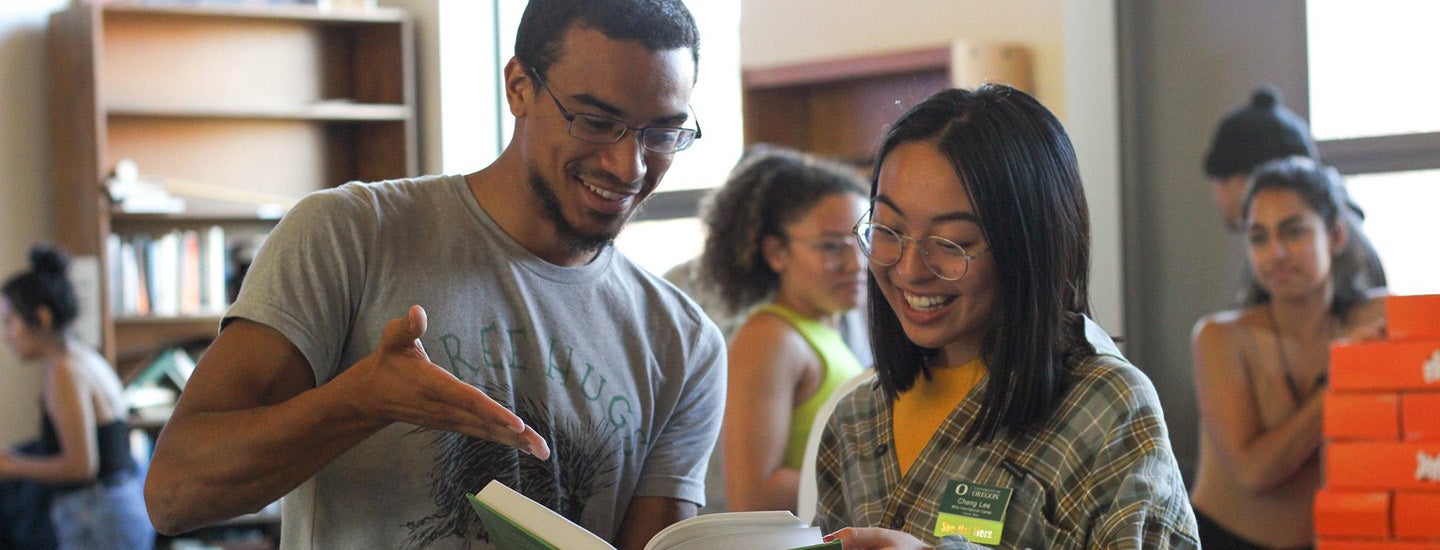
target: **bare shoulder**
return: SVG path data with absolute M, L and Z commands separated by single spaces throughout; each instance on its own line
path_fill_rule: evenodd
M 732 368 L 749 366 L 798 373 L 811 363 L 818 363 L 818 356 L 795 327 L 778 315 L 770 312 L 758 311 L 745 320 L 730 340 L 729 347 Z M 793 367 L 778 369 L 774 367 Z
M 46 370 L 46 376 L 47 390 L 58 390 L 64 388 L 79 388 L 87 384 L 91 377 L 84 363 L 77 361 L 75 357 L 67 355 L 56 361 Z
M 1206 316 L 1197 321 L 1192 331 L 1192 342 L 1198 345 L 1202 343 L 1230 340 L 1241 330 L 1245 330 L 1254 325 L 1256 321 L 1258 308 L 1247 308 L 1216 312 Z
M 730 342 L 731 351 L 755 347 L 773 350 L 777 352 L 788 354 L 809 349 L 808 345 L 797 329 L 789 322 L 777 314 L 764 311 L 757 311 L 746 319 L 736 331 Z

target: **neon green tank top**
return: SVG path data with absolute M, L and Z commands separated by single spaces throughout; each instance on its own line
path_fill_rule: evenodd
M 769 303 L 758 308 L 756 312 L 770 312 L 787 321 L 811 346 L 820 358 L 822 367 L 822 379 L 817 391 L 793 411 L 783 464 L 784 467 L 798 469 L 802 466 L 806 445 L 813 422 L 820 408 L 835 389 L 848 379 L 861 373 L 862 367 L 838 331 L 822 322 L 809 318 L 779 304 Z

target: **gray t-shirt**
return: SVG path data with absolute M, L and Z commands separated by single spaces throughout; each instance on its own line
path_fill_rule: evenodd
M 317 384 L 324 384 L 375 350 L 385 323 L 419 303 L 428 313 L 428 331 L 421 340 L 432 361 L 516 412 L 548 442 L 553 455 L 545 463 L 501 445 L 405 424 L 393 424 L 345 453 L 285 497 L 281 544 L 296 548 L 483 548 L 480 523 L 462 496 L 497 478 L 607 539 L 614 539 L 632 496 L 661 496 L 703 503 L 706 460 L 718 434 L 725 392 L 724 339 L 698 306 L 673 287 L 607 246 L 589 265 L 562 268 L 539 259 L 504 233 L 476 202 L 461 176 L 440 176 L 345 186 L 312 194 L 298 204 L 266 239 L 227 318 L 247 318 L 273 327 L 294 343 L 310 362 Z

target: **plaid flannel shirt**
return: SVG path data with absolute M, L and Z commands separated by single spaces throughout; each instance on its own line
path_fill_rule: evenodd
M 964 444 L 962 434 L 978 416 L 985 389 L 984 381 L 949 415 L 902 479 L 893 446 L 892 405 L 877 383 L 863 384 L 843 399 L 825 427 L 817 457 L 818 506 L 815 523 L 828 533 L 846 526 L 883 527 L 907 532 L 940 548 L 985 548 L 953 535 L 939 539 L 934 535 L 941 497 L 951 480 L 1013 488 L 999 546 L 1005 548 L 1199 548 L 1196 522 L 1169 442 L 1161 408 L 1152 384 L 1137 368 L 1117 356 L 1095 355 L 1072 370 L 1071 383 L 1049 422 L 1037 432 L 1015 436 L 1003 430 L 987 445 Z

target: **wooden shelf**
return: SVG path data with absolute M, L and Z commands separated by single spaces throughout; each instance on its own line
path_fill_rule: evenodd
M 220 319 L 219 315 L 193 315 L 191 316 L 127 316 L 114 318 L 114 323 L 120 326 L 175 326 L 179 327 L 190 326 L 197 324 L 210 324 L 217 325 Z
M 937 91 L 956 86 L 972 87 L 984 81 L 1005 82 L 1027 91 L 1033 90 L 1029 51 L 1023 47 L 1001 44 L 989 45 L 958 42 L 920 49 L 815 61 L 782 66 L 748 69 L 742 75 L 745 144 L 771 143 L 865 166 L 870 165 L 886 129 L 907 110 Z
M 243 119 L 351 122 L 404 121 L 410 117 L 412 111 L 407 105 L 389 104 L 365 104 L 340 101 L 333 101 L 294 107 L 257 108 L 189 107 L 178 107 L 163 105 L 113 105 L 107 108 L 107 114 L 111 119 L 130 118 L 226 119 Z
M 205 226 L 219 224 L 238 224 L 273 225 L 278 217 L 261 217 L 255 215 L 256 208 L 251 208 L 242 213 L 238 208 L 234 211 L 222 212 L 193 212 L 189 211 L 178 213 L 111 213 L 111 222 L 113 226 L 133 226 L 137 227 L 146 226 L 168 227 L 183 226 Z
M 162 350 L 179 345 L 199 354 L 219 330 L 219 314 L 166 317 L 122 315 L 112 309 L 112 274 L 121 261 L 108 255 L 112 236 L 158 235 L 223 228 L 225 251 L 257 242 L 276 224 L 275 217 L 307 193 L 356 180 L 369 181 L 418 175 L 413 29 L 409 16 L 400 9 L 322 10 L 313 6 L 161 5 L 74 2 L 50 16 L 47 40 L 54 190 L 59 212 L 58 242 L 74 254 L 101 258 L 99 313 L 103 353 L 125 380 L 130 380 Z M 144 180 L 164 182 L 172 194 L 185 198 L 186 211 L 174 215 L 115 212 L 104 185 L 121 159 L 133 160 Z M 184 538 L 202 538 L 242 530 L 263 532 L 262 546 L 273 547 L 279 536 L 279 515 L 272 508 L 186 534 Z M 132 426 L 153 433 L 162 429 L 165 420 L 132 418 Z M 229 273 L 233 265 L 222 271 L 207 263 L 208 273 Z
M 219 324 L 218 316 L 126 317 L 111 309 L 111 275 L 120 263 L 106 247 L 111 235 L 156 237 L 178 231 L 204 232 L 214 225 L 223 228 L 226 252 L 261 240 L 283 212 L 308 193 L 353 181 L 371 181 L 418 175 L 413 26 L 403 9 L 323 10 L 313 6 L 229 5 L 154 5 L 76 2 L 50 16 L 47 38 L 55 193 L 61 217 L 57 241 L 73 254 L 101 257 L 100 312 L 103 355 L 123 374 L 163 348 L 213 339 Z M 185 199 L 186 211 L 173 214 L 126 213 L 113 210 L 104 185 L 121 159 L 133 160 L 142 179 L 164 182 L 174 195 Z
M 165 16 L 187 18 L 219 18 L 233 21 L 246 19 L 306 21 L 322 24 L 337 24 L 371 22 L 402 22 L 408 17 L 403 10 L 394 8 L 350 9 L 320 9 L 312 5 L 233 5 L 211 4 L 188 5 L 168 4 L 113 4 L 105 6 L 105 11 L 115 15 L 138 15 L 155 18 Z

